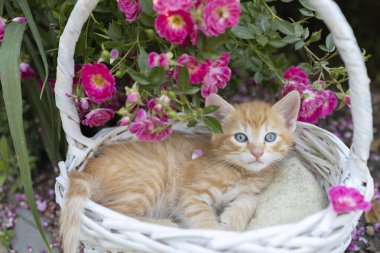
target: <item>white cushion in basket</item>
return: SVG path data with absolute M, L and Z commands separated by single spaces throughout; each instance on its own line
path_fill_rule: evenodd
M 261 194 L 256 211 L 248 227 L 248 230 L 283 224 L 292 223 L 299 221 L 308 216 L 324 208 L 327 202 L 325 193 L 313 174 L 301 163 L 297 157 L 291 156 L 284 161 L 282 166 L 273 183 Z

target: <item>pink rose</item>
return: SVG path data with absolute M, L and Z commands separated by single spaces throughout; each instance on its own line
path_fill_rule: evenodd
M 339 214 L 348 212 L 353 211 L 359 211 L 357 210 L 368 211 L 371 207 L 371 203 L 364 200 L 364 197 L 357 189 L 339 185 L 337 186 L 332 186 L 329 191 L 329 198 L 332 205 L 334 211 Z
M 93 64 L 87 64 L 83 67 L 81 71 L 82 75 L 82 83 L 86 94 L 93 102 L 97 104 L 101 104 L 106 101 L 112 99 L 116 93 L 115 78 L 111 75 L 109 70 L 105 64 L 99 63 Z
M 184 54 L 179 57 L 178 62 L 180 64 L 186 67 L 189 73 L 189 82 L 192 84 L 197 84 L 202 82 L 209 69 L 209 64 L 205 63 L 198 62 L 193 56 L 190 56 L 186 54 Z M 178 79 L 178 75 L 181 68 L 177 66 L 174 77 L 177 81 Z
M 293 82 L 298 84 L 300 83 L 304 85 L 308 85 L 310 81 L 309 82 L 308 74 L 304 71 L 303 71 L 301 67 L 296 67 L 292 66 L 287 70 L 286 70 L 284 74 L 284 78 L 288 81 L 293 81 Z
M 324 118 L 329 115 L 331 115 L 336 108 L 338 104 L 338 101 L 336 96 L 335 93 L 330 90 L 321 90 L 320 92 L 319 90 L 319 95 L 322 97 L 323 101 L 323 102 L 320 108 L 319 116 L 320 118 Z
M 138 14 L 141 12 L 141 8 L 138 0 L 117 0 L 118 6 L 121 11 L 125 14 L 125 17 L 128 22 L 132 22 L 137 19 Z
M 238 24 L 239 18 L 241 12 L 240 3 L 239 1 L 223 0 L 213 0 L 208 2 L 204 8 L 204 12 L 203 15 L 206 26 L 206 30 L 203 31 L 206 36 L 217 36 L 224 33 L 227 28 L 233 27 Z
M 213 61 L 209 63 L 210 67 L 208 72 L 205 76 L 202 83 L 201 94 L 204 97 L 208 97 L 210 94 L 217 93 L 218 89 L 218 88 L 223 89 L 226 87 L 227 83 L 230 79 L 231 75 L 231 70 L 228 66 L 229 61 L 230 57 L 229 53 L 225 52 L 224 52 L 220 58 Z
M 170 11 L 174 11 L 179 10 L 188 11 L 191 7 L 193 3 L 193 0 L 153 0 L 153 9 L 159 14 L 165 14 Z
M 113 110 L 104 108 L 100 108 L 90 111 L 87 115 L 86 113 L 85 118 L 86 119 L 82 120 L 82 124 L 91 127 L 98 126 L 102 126 L 104 125 L 114 117 L 114 115 L 115 115 Z
M 147 115 L 146 110 L 140 109 L 137 113 L 136 117 L 134 121 L 131 125 L 129 129 L 131 133 L 135 134 L 139 140 L 153 142 L 161 140 L 172 133 L 172 128 L 168 127 L 162 130 L 156 129 L 159 127 L 165 126 L 168 122 L 157 117 Z
M 170 11 L 165 14 L 158 15 L 155 21 L 155 28 L 159 36 L 168 40 L 170 43 L 180 45 L 185 43 L 188 38 L 193 32 L 193 22 L 191 17 L 189 13 L 185 11 L 181 10 L 175 11 Z

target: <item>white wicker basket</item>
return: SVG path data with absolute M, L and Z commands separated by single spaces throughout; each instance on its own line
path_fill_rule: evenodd
M 86 204 L 86 212 L 82 214 L 81 239 L 85 246 L 85 252 L 126 252 L 130 249 L 145 252 L 198 252 L 202 253 L 229 252 L 282 252 L 318 252 L 323 253 L 344 251 L 351 240 L 351 234 L 362 212 L 354 212 L 338 215 L 333 212 L 331 206 L 297 223 L 261 229 L 243 233 L 224 231 L 182 229 L 149 224 L 122 215 L 88 200 Z M 304 123 L 298 123 L 297 131 L 296 148 L 299 155 L 322 176 L 326 190 L 332 185 L 345 185 L 356 188 L 364 194 L 366 200 L 371 200 L 373 193 L 373 182 L 366 164 L 369 154 L 369 148 L 372 137 L 372 111 L 368 77 L 362 55 L 351 28 L 337 5 L 331 0 L 309 0 L 319 13 L 331 31 L 336 45 L 348 70 L 351 95 L 354 126 L 353 144 L 350 150 L 334 135 L 318 127 Z M 83 137 L 79 126 L 80 122 L 74 101 L 65 94 L 72 94 L 72 81 L 74 73 L 74 50 L 82 28 L 85 22 L 98 3 L 98 0 L 79 0 L 71 14 L 60 40 L 56 86 L 55 90 L 57 107 L 60 111 L 63 126 L 69 146 L 67 160 L 59 163 L 60 173 L 56 185 L 56 200 L 61 206 L 68 183 L 67 172 L 73 169 L 82 169 L 88 159 L 99 146 L 110 143 L 133 138 L 125 127 L 110 128 L 101 131 L 93 138 Z M 178 124 L 175 128 L 188 131 Z

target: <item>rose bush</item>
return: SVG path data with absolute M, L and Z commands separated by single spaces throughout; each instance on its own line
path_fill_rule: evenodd
M 175 1 L 153 0 L 120 0 L 115 2 L 107 1 L 112 7 L 107 8 L 115 11 L 109 17 L 95 11 L 93 22 L 89 21 L 87 31 L 83 31 L 84 36 L 91 37 L 89 30 L 95 31 L 94 41 L 84 54 L 76 57 L 76 63 L 84 67 L 76 72 L 80 80 L 71 95 L 76 102 L 83 125 L 92 127 L 104 125 L 115 116 L 106 117 L 94 124 L 89 120 L 97 110 L 108 108 L 114 111 L 119 125 L 131 125 L 131 130 L 141 140 L 157 141 L 171 133 L 171 126 L 178 121 L 183 121 L 190 127 L 202 122 L 214 132 L 222 131 L 220 124 L 215 118 L 207 115 L 218 108 L 212 107 L 204 108 L 203 104 L 204 98 L 216 92 L 228 97 L 241 91 L 253 89 L 248 83 L 253 83 L 285 95 L 292 90 L 297 90 L 302 98 L 299 120 L 314 123 L 330 115 L 337 109 L 339 102 L 341 107 L 349 102 L 349 92 L 343 88 L 348 75 L 342 66 L 330 67 L 329 62 L 336 54 L 331 35 L 327 36 L 318 53 L 314 53 L 310 48 L 321 40 L 321 30 L 312 32 L 303 24 L 317 15 L 311 6 L 304 1 L 300 1 L 302 7 L 300 10 L 304 17 L 300 20 L 291 22 L 278 16 L 275 8 L 264 1 L 243 2 L 220 0 L 185 0 Z M 291 62 L 282 51 L 290 46 L 309 57 L 307 62 Z M 171 102 L 165 103 L 157 99 L 162 96 L 168 97 Z M 239 94 L 241 102 L 249 94 Z M 150 106 L 153 100 L 157 105 Z M 101 3 L 97 8 L 104 8 Z M 108 29 L 103 25 L 108 23 Z

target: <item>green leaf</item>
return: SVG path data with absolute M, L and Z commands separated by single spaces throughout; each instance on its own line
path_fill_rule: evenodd
M 260 46 L 265 46 L 268 42 L 269 41 L 267 37 L 265 36 L 261 37 L 260 36 L 257 40 L 258 44 L 262 45 Z
M 33 191 L 28 153 L 26 143 L 22 115 L 22 103 L 21 84 L 19 67 L 19 63 L 21 44 L 26 25 L 13 22 L 7 26 L 0 51 L 0 70 L 2 77 L 2 86 L 3 94 L 11 136 L 12 138 L 20 171 L 21 179 L 26 195 L 27 201 L 39 231 L 50 253 L 52 253 L 49 243 L 44 233 L 40 220 Z M 25 9 L 25 3 L 28 4 L 23 0 L 19 0 L 20 5 L 24 5 L 23 9 Z M 28 8 L 30 16 L 29 23 L 32 19 L 31 14 L 29 8 Z
M 310 17 L 314 16 L 314 12 L 310 10 L 305 8 L 301 8 L 300 10 L 299 8 L 300 13 L 305 16 Z
M 24 14 L 27 19 L 27 22 L 32 32 L 34 40 L 38 48 L 40 55 L 41 58 L 43 62 L 45 74 L 44 82 L 41 93 L 41 97 L 44 90 L 46 83 L 48 79 L 49 73 L 47 58 L 46 59 L 45 51 L 43 46 L 41 37 L 38 30 L 32 14 L 28 4 L 27 0 L 19 0 L 17 1 L 21 8 Z
M 140 22 L 144 25 L 148 27 L 154 28 L 152 27 L 154 27 L 154 23 L 155 21 L 154 17 L 151 16 L 144 13 L 141 13 L 139 19 Z
M 135 81 L 141 84 L 142 85 L 146 85 L 150 84 L 150 82 L 148 78 L 142 73 L 136 71 L 132 69 L 130 69 L 126 72 L 132 77 L 132 79 Z
M 153 1 L 151 0 L 141 0 L 139 1 L 142 11 L 148 15 L 152 16 L 154 14 L 153 7 Z
M 154 84 L 162 84 L 166 79 L 166 74 L 164 69 L 160 68 L 154 68 L 151 72 L 149 78 L 150 82 Z
M 5 171 L 8 167 L 8 163 L 5 161 L 0 159 L 0 171 Z M 3 184 L 1 183 L 0 183 L 1 186 Z
M 140 52 L 138 58 L 138 66 L 141 73 L 148 73 L 150 70 L 150 68 L 148 64 L 148 55 L 144 49 L 142 48 L 140 48 Z
M 311 65 L 308 63 L 302 63 L 298 65 L 305 71 L 310 74 L 314 73 L 313 72 L 313 69 Z
M 113 21 L 112 21 L 109 26 L 108 29 L 108 34 L 111 39 L 111 40 L 115 41 L 123 38 L 123 35 L 121 27 L 117 22 Z
M 198 93 L 201 88 L 198 86 L 199 87 L 195 86 L 194 86 L 192 87 L 191 87 L 187 89 L 186 90 L 185 94 L 189 95 L 193 95 L 197 93 Z
M 0 159 L 4 160 L 4 161 L 8 162 L 10 158 L 10 154 L 9 145 L 6 136 L 2 136 L 0 139 Z
M 313 11 L 317 11 L 316 10 L 309 2 L 309 0 L 299 0 L 299 1 L 303 7 L 304 7 L 309 10 Z
M 335 47 L 333 39 L 331 32 L 326 38 L 326 47 L 329 53 L 330 52 L 331 52 L 335 50 Z
M 299 40 L 300 40 L 300 38 L 294 35 L 288 35 L 282 39 L 282 41 L 288 44 L 290 44 L 294 43 Z
M 269 46 L 270 45 L 276 48 L 280 48 L 285 46 L 288 44 L 280 40 L 270 40 L 269 42 Z
M 307 26 L 304 30 L 303 35 L 302 36 L 304 40 L 308 38 L 310 34 L 309 28 Z
M 294 48 L 295 46 L 295 50 L 299 50 L 300 49 L 304 46 L 304 42 L 300 40 L 301 41 L 298 41 L 296 42 Z
M 282 21 L 278 24 L 279 26 L 278 27 L 279 31 L 285 34 L 286 35 L 293 35 L 294 33 L 294 28 L 292 24 L 290 22 L 286 21 Z
M 329 52 L 329 51 L 325 45 L 319 45 L 319 47 L 322 51 Z
M 233 34 L 239 38 L 244 39 L 252 39 L 256 36 L 255 35 L 249 28 L 242 26 L 236 26 L 231 29 Z
M 189 84 L 189 73 L 187 68 L 186 67 L 182 67 L 179 72 L 178 76 L 178 80 L 177 82 L 182 90 L 186 90 L 190 87 Z
M 205 116 L 204 118 L 204 122 L 206 126 L 210 129 L 211 132 L 216 133 L 223 133 L 223 131 L 222 127 L 220 123 L 216 118 L 209 116 Z
M 220 107 L 215 105 L 212 105 L 208 106 L 203 109 L 203 113 L 206 114 L 207 114 L 217 111 L 219 108 Z
M 0 16 L 4 15 L 3 14 L 4 4 L 4 0 L 0 0 Z
M 41 139 L 45 150 L 48 155 L 49 159 L 53 164 L 58 163 L 61 159 L 59 148 L 59 141 L 60 143 L 59 135 L 60 125 L 59 118 L 59 114 L 55 106 L 50 112 L 49 100 L 48 96 L 51 96 L 49 92 L 44 93 L 42 98 L 40 100 L 38 95 L 39 89 L 37 81 L 32 79 L 28 79 L 30 80 L 26 80 L 26 84 L 23 88 L 25 89 L 25 94 L 33 110 L 32 111 L 37 119 L 38 118 L 39 123 L 42 130 L 40 133 Z M 46 86 L 47 90 L 51 90 L 49 86 Z
M 301 37 L 303 33 L 303 27 L 300 25 L 296 25 L 295 28 L 295 34 L 297 37 Z
M 321 29 L 316 32 L 312 33 L 311 37 L 310 38 L 307 43 L 311 43 L 319 41 L 321 37 L 322 29 Z
M 265 32 L 269 30 L 270 26 L 270 23 L 268 19 L 262 18 L 264 19 L 261 19 L 259 24 L 261 29 Z

